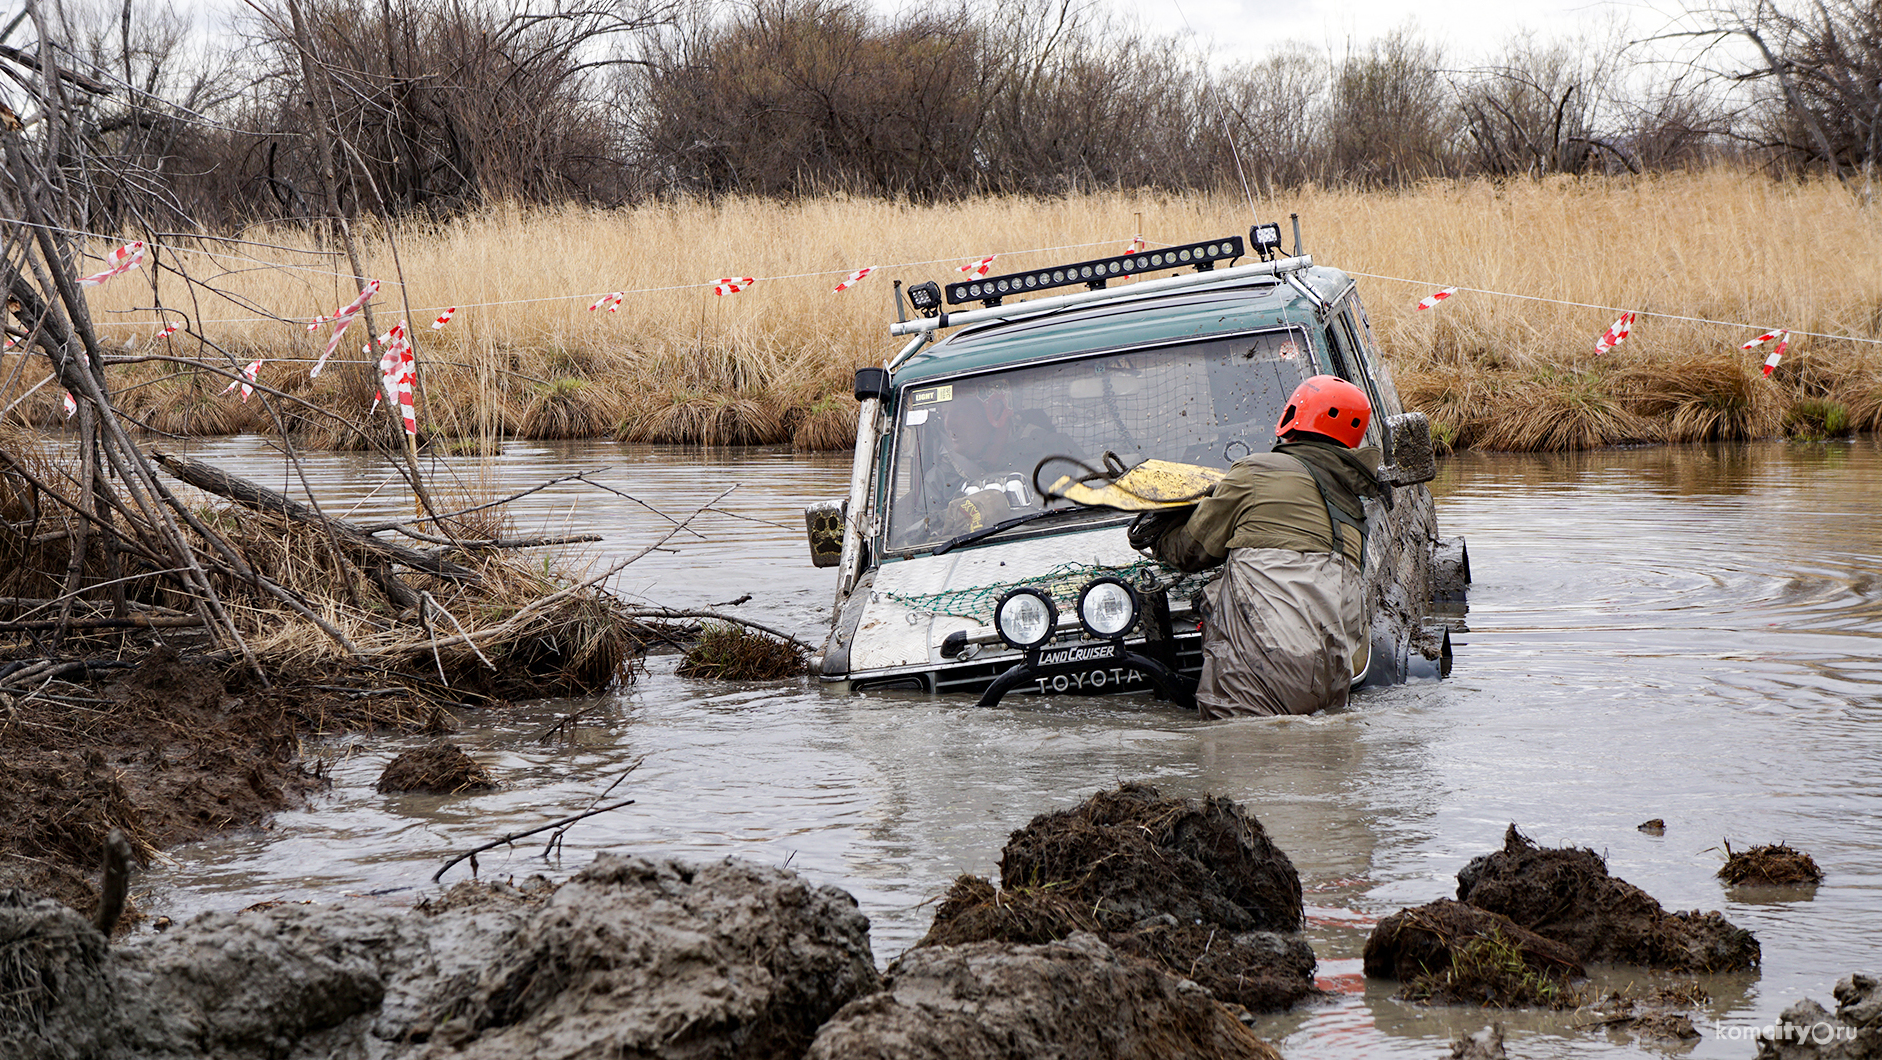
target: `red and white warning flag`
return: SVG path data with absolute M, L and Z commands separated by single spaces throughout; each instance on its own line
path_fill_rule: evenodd
M 238 378 L 229 384 L 221 393 L 226 393 L 235 389 L 239 384 L 242 394 L 242 399 L 245 403 L 252 394 L 259 371 L 263 364 L 263 359 L 257 358 L 241 371 Z
M 63 397 L 63 406 L 67 420 L 76 413 L 78 406 L 75 398 L 71 395 L 69 391 L 65 391 Z
M 353 302 L 339 309 L 333 317 L 323 319 L 317 317 L 308 330 L 312 331 L 324 323 L 332 323 L 333 330 L 326 348 L 321 357 L 310 371 L 309 378 L 316 378 L 337 347 L 342 335 L 364 306 L 380 290 L 380 281 L 375 279 L 368 282 Z
M 616 312 L 624 299 L 624 292 L 617 292 L 606 293 L 587 308 L 592 312 L 605 308 L 610 312 Z
M 182 325 L 167 323 L 153 338 L 160 339 L 165 338 L 182 330 Z
M 847 278 L 835 286 L 832 293 L 839 293 L 854 286 L 875 270 L 876 266 L 866 266 L 849 274 Z
M 1460 288 L 1454 287 L 1446 287 L 1421 300 L 1416 306 L 1415 310 L 1425 310 L 1433 307 L 1457 293 Z
M 1146 245 L 1144 238 L 1140 234 L 1135 236 L 1125 248 L 1123 254 L 1134 254 L 1144 249 Z
M 79 281 L 82 287 L 97 286 L 119 275 L 139 267 L 145 255 L 145 244 L 140 240 L 120 247 L 106 257 L 108 266 L 105 270 L 83 278 Z
M 1780 331 L 1775 334 L 1778 336 L 1777 343 L 1772 352 L 1767 357 L 1763 365 L 1762 372 L 1766 377 L 1770 377 L 1780 361 L 1786 349 L 1788 342 L 1788 331 Z
M 1787 331 L 1779 330 L 1773 330 L 1760 335 L 1740 345 L 1740 350 L 1748 350 L 1756 347 L 1768 341 L 1787 335 Z
M 742 278 L 720 278 L 716 283 L 714 289 L 715 295 L 720 296 L 739 293 L 743 291 L 755 282 L 754 278 L 750 277 Z
M 1595 352 L 1600 355 L 1617 346 L 1629 336 L 1637 314 L 1631 311 L 1623 314 L 1595 343 Z
M 431 323 L 431 330 L 440 330 L 451 320 L 457 311 L 458 307 L 453 306 L 446 309 Z
M 988 255 L 977 260 L 957 267 L 958 272 L 985 276 L 997 255 Z

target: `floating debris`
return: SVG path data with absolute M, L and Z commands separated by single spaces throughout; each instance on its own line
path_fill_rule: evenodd
M 1717 873 L 1718 878 L 1733 885 L 1764 885 L 1817 884 L 1823 880 L 1824 874 L 1809 854 L 1784 844 L 1764 845 L 1734 852 L 1726 841 L 1727 860 Z

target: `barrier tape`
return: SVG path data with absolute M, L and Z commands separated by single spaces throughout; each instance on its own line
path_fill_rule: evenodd
M 1445 287 L 1417 303 L 1415 310 L 1425 310 L 1433 307 L 1457 293 L 1459 289 L 1455 287 Z
M 839 293 L 854 286 L 869 275 L 875 270 L 876 266 L 866 266 L 849 274 L 847 278 L 835 286 L 832 293 Z
M 1777 332 L 1778 338 L 1777 344 L 1765 360 L 1762 370 L 1765 377 L 1770 377 L 1780 361 L 1787 346 L 1789 333 L 1785 331 Z
M 240 386 L 244 404 L 253 393 L 254 384 L 258 379 L 258 373 L 264 362 L 262 358 L 257 358 L 240 372 L 237 379 L 231 381 L 221 393 L 225 394 Z
M 340 308 L 332 318 L 316 318 L 309 326 L 309 331 L 315 330 L 324 323 L 332 323 L 333 330 L 324 353 L 310 371 L 309 378 L 317 378 L 338 345 L 342 335 L 365 305 L 380 289 L 380 280 L 372 279 L 364 286 L 355 300 L 348 305 Z
M 379 364 L 383 392 L 388 404 L 396 404 L 402 417 L 405 433 L 414 437 L 417 433 L 413 394 L 415 381 L 415 355 L 408 338 L 405 321 L 401 321 L 380 337 L 383 352 Z M 376 396 L 370 414 L 380 406 L 380 398 Z
M 603 295 L 588 307 L 588 311 L 593 312 L 605 307 L 609 313 L 616 312 L 624 299 L 624 292 L 616 291 Z
M 715 296 L 723 296 L 742 292 L 755 282 L 755 278 L 749 277 L 741 278 L 721 278 L 717 280 L 714 289 Z
M 97 286 L 117 276 L 139 267 L 144 259 L 146 246 L 141 240 L 120 246 L 105 258 L 110 264 L 105 270 L 80 279 L 81 287 Z
M 956 267 L 958 272 L 974 274 L 981 276 L 985 276 L 989 270 L 991 264 L 998 255 L 994 254 L 980 258 L 976 261 Z
M 1626 340 L 1630 334 L 1636 318 L 1636 313 L 1628 310 L 1595 342 L 1595 351 L 1597 355 L 1604 353 Z
M 452 306 L 443 311 L 431 324 L 431 329 L 435 331 L 443 328 L 453 317 L 457 311 L 458 307 Z

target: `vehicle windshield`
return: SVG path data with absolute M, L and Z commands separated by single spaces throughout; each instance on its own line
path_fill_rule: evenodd
M 1152 458 L 1217 467 L 1272 445 L 1274 427 L 1293 388 L 1316 371 L 1307 337 L 1297 329 L 1281 329 L 1235 338 L 1027 366 L 905 388 L 899 407 L 887 544 L 893 550 L 919 549 L 1042 508 L 1031 478 L 1038 462 L 1052 458 L 1037 476 L 1041 485 L 1082 473 L 1072 460 L 1100 469 L 1108 452 L 1128 466 Z

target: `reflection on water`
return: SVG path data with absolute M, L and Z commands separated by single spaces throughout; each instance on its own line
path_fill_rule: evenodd
M 935 899 L 960 872 L 993 875 L 1008 831 L 1123 779 L 1147 780 L 1179 795 L 1221 792 L 1246 802 L 1301 869 L 1323 985 L 1345 992 L 1332 1002 L 1266 1020 L 1260 1029 L 1296 1057 L 1428 1057 L 1489 1018 L 1478 1010 L 1408 1007 L 1358 975 L 1364 936 L 1378 916 L 1455 893 L 1455 871 L 1517 823 L 1542 844 L 1588 846 L 1670 909 L 1720 909 L 1763 942 L 1761 973 L 1703 980 L 1715 1000 L 1696 1020 L 1706 1035 L 1690 1056 L 1749 1057 L 1745 1031 L 1805 994 L 1825 1002 L 1840 975 L 1882 966 L 1873 925 L 1882 921 L 1882 821 L 1874 788 L 1882 759 L 1882 523 L 1882 449 L 1868 439 L 1852 445 L 1679 448 L 1541 456 L 1469 455 L 1447 461 L 1435 486 L 1443 531 L 1467 535 L 1476 582 L 1452 680 L 1367 693 L 1331 716 L 1205 723 L 1144 700 L 1012 697 L 996 710 L 906 693 L 840 699 L 803 683 L 733 685 L 677 679 L 669 658 L 596 708 L 571 740 L 543 745 L 534 737 L 573 703 L 534 703 L 466 718 L 457 740 L 506 781 L 502 791 L 459 799 L 376 795 L 371 788 L 386 761 L 417 740 L 351 739 L 330 745 L 335 789 L 310 810 L 281 815 L 268 830 L 175 851 L 176 865 L 150 875 L 155 910 L 174 915 L 307 891 L 320 898 L 376 892 L 378 902 L 410 904 L 448 853 L 577 810 L 637 759 L 642 764 L 621 787 L 637 804 L 576 826 L 557 860 L 525 842 L 483 859 L 484 873 L 568 875 L 604 849 L 780 863 L 851 891 L 871 918 L 877 958 L 893 957 L 925 932 Z M 740 488 L 686 534 L 624 571 L 618 587 L 657 602 L 691 606 L 753 596 L 741 611 L 815 640 L 827 615 L 832 573 L 808 566 L 801 505 L 844 493 L 847 462 L 771 451 L 695 453 L 609 446 L 513 449 L 487 472 L 495 494 L 587 468 L 612 467 L 595 481 L 683 516 L 735 481 Z M 620 495 L 570 481 L 520 502 L 519 530 L 598 531 L 598 562 L 647 545 L 668 523 Z M 1724 842 L 1788 842 L 1815 855 L 1828 877 L 1812 896 L 1729 891 L 1715 878 Z M 1660 1055 L 1622 1035 L 1575 1028 L 1573 1014 L 1508 1016 L 1513 1056 Z M 366 520 L 402 515 L 409 503 L 356 455 L 319 455 L 309 467 L 324 501 Z M 199 446 L 193 454 L 280 486 L 281 467 L 252 439 Z M 1600 979 L 1614 987 L 1653 977 L 1617 968 Z M 1634 828 L 1655 816 L 1668 822 L 1663 837 Z

